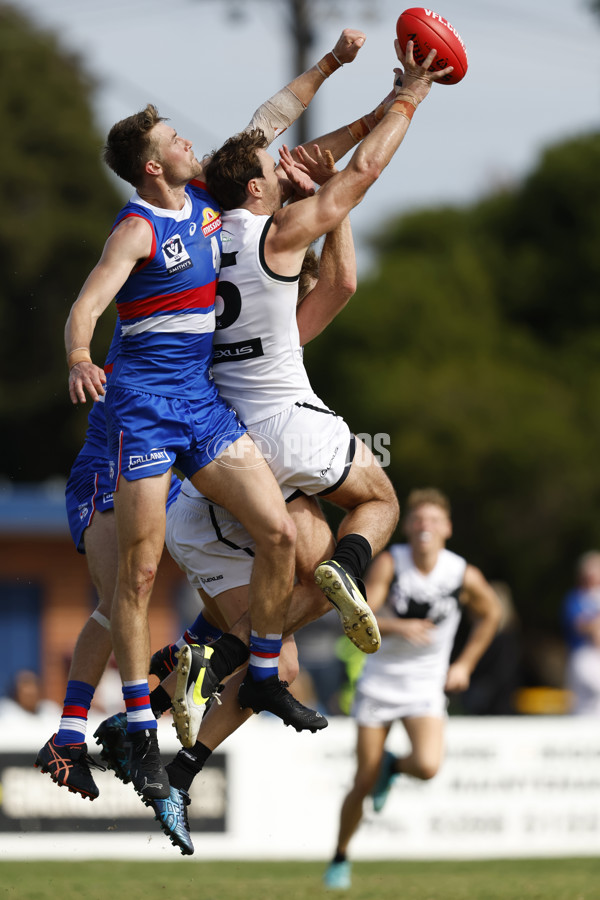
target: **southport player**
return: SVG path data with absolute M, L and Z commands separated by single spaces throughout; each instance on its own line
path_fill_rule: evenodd
M 413 490 L 407 499 L 404 526 L 407 544 L 394 544 L 374 560 L 367 579 L 370 603 L 377 612 L 383 646 L 375 658 L 368 657 L 357 686 L 352 713 L 358 725 L 355 780 L 342 805 L 336 853 L 323 878 L 327 888 L 344 889 L 351 886 L 350 864 L 347 858 L 348 846 L 361 821 L 364 799 L 371 792 L 376 813 L 382 809 L 393 781 L 400 773 L 424 780 L 434 777 L 442 763 L 446 702 L 445 692 L 466 691 L 474 668 L 494 636 L 500 619 L 499 599 L 480 571 L 444 546 L 452 533 L 449 498 L 436 489 Z M 412 746 L 408 755 L 399 759 L 383 748 L 392 725 L 394 721 L 401 720 Z M 449 666 L 451 651 L 463 609 L 474 618 L 468 640 L 457 659 Z
M 329 178 L 316 194 L 284 207 L 275 162 L 266 150 L 266 139 L 259 129 L 232 137 L 212 155 L 206 169 L 207 183 L 222 208 L 224 251 L 219 290 L 225 302 L 220 333 L 215 343 L 214 376 L 222 396 L 237 409 L 251 434 L 278 449 L 269 462 L 287 499 L 298 494 L 326 496 L 347 511 L 333 556 L 315 568 L 315 579 L 335 605 L 352 603 L 359 611 L 359 618 L 372 619 L 359 582 L 373 554 L 383 548 L 397 523 L 398 509 L 394 489 L 367 446 L 357 445 L 346 423 L 313 394 L 304 366 L 296 319 L 297 281 L 304 256 L 311 242 L 339 225 L 383 171 L 402 142 L 418 104 L 427 97 L 432 83 L 447 74 L 428 71 L 435 56 L 433 51 L 421 67 L 414 62 L 411 41 L 404 56 L 396 40 L 396 54 L 406 69 L 382 118 L 364 138 L 345 169 Z M 239 693 L 241 706 L 259 712 L 264 706 L 265 689 L 278 692 L 276 657 L 281 643 L 281 631 L 265 641 L 252 636 L 251 663 Z M 204 664 L 205 650 L 183 648 L 181 653 L 175 708 L 181 719 L 190 719 L 190 707 L 214 691 L 215 679 L 207 667 L 201 668 L 194 684 L 194 655 Z M 361 649 L 375 651 L 380 643 L 373 624 L 366 627 Z M 284 152 L 281 163 L 291 180 L 294 176 L 295 160 Z M 298 147 L 299 160 L 308 163 L 309 155 Z M 193 490 L 183 492 L 192 499 Z

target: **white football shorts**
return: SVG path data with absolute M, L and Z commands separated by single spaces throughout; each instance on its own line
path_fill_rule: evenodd
M 345 421 L 328 407 L 315 394 L 311 394 L 274 416 L 249 426 L 247 431 L 260 448 L 276 478 L 286 500 L 298 492 L 310 496 L 330 493 L 342 484 L 349 473 L 356 450 L 356 441 Z
M 445 718 L 448 701 L 446 695 L 438 690 L 427 692 L 415 692 L 414 697 L 406 696 L 398 697 L 397 703 L 387 699 L 374 697 L 371 693 L 367 694 L 361 691 L 359 683 L 356 691 L 351 713 L 359 726 L 374 727 L 390 724 L 397 720 L 408 718 L 422 718 L 426 717 Z
M 165 542 L 170 554 L 187 576 L 192 588 L 202 588 L 212 599 L 228 589 L 249 585 L 254 558 L 254 541 L 235 517 L 221 506 L 213 504 L 205 498 L 198 495 L 189 498 L 182 488 L 177 501 L 167 510 Z
M 356 441 L 344 420 L 326 407 L 316 395 L 312 394 L 275 416 L 252 425 L 248 432 L 260 448 L 275 476 L 287 502 L 299 494 L 310 496 L 329 493 L 341 485 L 347 477 L 355 455 Z M 194 490 L 190 495 L 184 485 L 177 499 L 167 511 L 165 542 L 170 554 L 187 576 L 192 588 L 201 588 L 212 598 L 229 589 L 249 584 L 255 549 L 254 541 L 246 530 L 229 511 L 211 502 Z

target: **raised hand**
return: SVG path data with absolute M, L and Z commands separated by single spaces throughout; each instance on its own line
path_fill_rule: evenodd
M 413 54 L 413 42 L 409 40 L 406 46 L 406 53 L 402 51 L 399 41 L 396 39 L 394 43 L 397 56 L 403 67 L 404 71 L 394 69 L 394 86 L 396 93 L 403 91 L 409 91 L 418 103 L 428 95 L 431 85 L 453 71 L 452 65 L 440 71 L 433 71 L 429 70 L 437 55 L 437 50 L 433 47 L 422 65 L 416 64 Z
M 313 144 L 312 149 L 313 155 L 310 155 L 307 149 L 303 146 L 299 146 L 294 149 L 294 157 L 297 163 L 310 177 L 317 185 L 322 185 L 338 172 L 332 153 L 328 150 L 322 152 L 318 144 Z
M 359 31 L 351 29 L 344 29 L 332 52 L 341 64 L 349 63 L 353 61 L 366 40 L 365 34 Z
M 313 181 L 306 166 L 296 160 L 292 155 L 286 144 L 279 150 L 280 160 L 279 164 L 286 176 L 291 189 L 296 196 L 295 199 L 312 196 L 315 192 Z

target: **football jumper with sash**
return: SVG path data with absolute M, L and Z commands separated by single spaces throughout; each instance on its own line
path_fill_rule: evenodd
M 120 326 L 120 346 L 111 377 L 111 385 L 162 396 L 201 400 L 216 395 L 216 389 L 210 377 L 215 316 L 214 306 L 221 247 L 220 239 L 221 221 L 218 208 L 202 183 L 194 181 L 187 186 L 184 206 L 180 211 L 151 206 L 136 194 L 119 214 L 113 228 L 130 216 L 142 217 L 151 224 L 153 236 L 150 257 L 133 271 L 117 295 L 116 300 Z

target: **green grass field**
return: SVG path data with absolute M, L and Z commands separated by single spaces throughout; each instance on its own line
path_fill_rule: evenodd
M 353 865 L 353 887 L 349 891 L 326 892 L 321 883 L 323 863 L 218 862 L 182 861 L 171 863 L 141 864 L 121 861 L 33 862 L 0 862 L 0 896 L 1 900 L 94 900 L 170 900 L 177 898 L 215 900 L 302 900 L 345 895 L 354 900 L 598 900 L 600 896 L 600 857 L 596 859 L 521 860 L 470 862 L 360 862 Z

